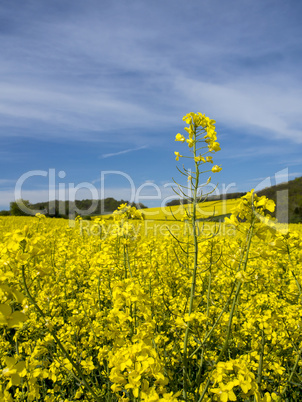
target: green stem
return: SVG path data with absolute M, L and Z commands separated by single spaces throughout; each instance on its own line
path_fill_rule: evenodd
M 242 286 L 242 282 L 240 281 L 239 280 L 236 290 L 231 309 L 229 317 L 229 319 L 226 338 L 225 342 L 219 356 L 216 362 L 216 364 L 220 361 L 226 351 L 227 350 L 230 338 L 231 330 L 232 323 L 235 309 L 240 292 Z M 246 251 L 242 269 L 244 272 L 246 271 L 249 254 L 253 232 L 253 230 L 255 221 L 253 218 L 251 225 L 249 229 L 248 236 Z
M 193 202 L 193 207 L 191 219 L 191 223 L 193 231 L 194 249 L 194 262 L 192 278 L 190 296 L 189 306 L 189 310 L 188 314 L 191 315 L 193 308 L 193 304 L 195 295 L 196 281 L 198 262 L 198 239 L 196 225 L 196 214 L 197 194 L 199 183 L 199 167 L 197 162 L 195 161 L 196 176 L 194 185 Z M 188 349 L 188 344 L 190 328 L 190 320 L 187 324 L 184 341 L 183 354 L 183 397 L 186 402 L 188 398 L 187 396 L 188 380 L 188 355 L 187 357 Z M 194 125 L 194 145 L 193 152 L 195 158 L 196 156 L 196 129 Z M 192 186 L 192 179 L 191 181 L 190 181 Z
M 265 340 L 265 336 L 264 331 L 262 328 L 261 335 L 262 333 L 261 343 L 261 347 L 259 363 L 257 375 L 257 379 L 258 389 L 261 395 L 261 382 L 262 378 L 263 362 L 264 354 Z M 256 395 L 254 398 L 254 401 L 256 401 Z
M 287 247 L 288 255 L 289 260 L 292 268 L 291 272 L 295 280 L 299 293 L 300 299 L 301 304 L 302 302 L 302 293 L 301 286 L 294 272 L 294 266 L 292 261 L 289 247 Z
M 127 271 L 128 269 L 131 278 L 133 277 L 130 265 L 128 249 L 127 245 L 124 244 L 123 251 L 124 264 L 125 274 L 125 278 L 127 278 Z M 125 237 L 124 238 L 125 240 Z
M 296 360 L 293 368 L 286 384 L 282 392 L 282 395 L 284 395 L 295 373 L 298 366 L 299 360 L 300 362 L 302 351 L 302 347 L 298 352 Z M 299 292 L 300 299 L 302 302 L 301 287 L 293 270 L 292 268 L 291 272 L 294 278 Z M 293 269 L 293 264 L 292 262 L 289 247 L 288 250 L 288 255 L 291 265 Z
M 299 362 L 301 358 L 302 350 L 302 348 L 301 348 L 298 353 L 295 363 L 290 375 L 286 384 L 282 392 L 281 396 L 283 396 L 285 393 L 295 373 L 298 366 Z
M 231 332 L 231 328 L 235 309 L 240 292 L 242 286 L 242 282 L 240 280 L 237 285 L 230 313 L 226 337 L 224 344 L 220 353 L 210 374 L 202 394 L 199 399 L 198 402 L 202 401 L 209 387 L 211 380 L 211 374 L 218 363 L 221 360 L 228 348 Z M 247 238 L 247 244 L 245 254 L 242 270 L 245 272 L 246 271 L 249 254 L 252 238 L 255 221 L 255 216 L 252 220 L 248 233 Z
M 211 270 L 212 260 L 211 261 L 209 275 L 208 289 L 207 294 L 207 319 L 205 333 L 208 333 L 209 319 L 210 298 L 211 290 L 211 285 L 212 279 Z M 196 388 L 199 388 L 199 384 L 201 376 L 202 369 L 204 360 L 205 342 L 204 342 L 202 346 L 201 356 L 200 360 L 199 367 L 196 377 L 196 382 L 195 380 L 196 386 Z M 196 394 L 195 401 L 196 399 L 196 398 L 198 394 Z M 212 259 L 212 255 L 211 258 Z

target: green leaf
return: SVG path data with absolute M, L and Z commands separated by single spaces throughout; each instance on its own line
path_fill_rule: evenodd
M 1 314 L 5 317 L 7 317 L 11 315 L 12 311 L 11 307 L 7 304 L 0 304 L 0 314 Z
M 20 373 L 18 374 L 22 373 L 23 370 L 26 369 L 26 365 L 25 361 L 20 361 L 14 366 L 14 369 L 16 369 L 17 373 Z
M 13 374 L 10 376 L 11 380 L 11 384 L 16 386 L 20 384 L 21 380 L 20 376 L 18 376 L 20 375 L 16 373 L 14 374 Z
M 25 298 L 25 297 L 20 291 L 13 289 L 11 289 L 11 292 L 14 297 L 18 303 L 22 303 L 22 302 Z
M 9 322 L 8 327 L 11 328 L 17 327 L 27 320 L 27 318 L 25 314 L 19 311 L 15 311 L 11 316 L 9 320 Z
M 6 356 L 4 358 L 5 363 L 10 370 L 16 363 L 16 359 L 14 357 Z

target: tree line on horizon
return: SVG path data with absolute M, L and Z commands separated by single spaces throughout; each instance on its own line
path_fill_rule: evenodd
M 277 217 L 281 222 L 298 223 L 302 222 L 302 177 L 299 177 L 292 180 L 257 191 L 257 196 L 265 196 L 275 202 L 277 206 L 276 210 L 271 215 L 276 218 L 276 213 L 281 210 L 281 214 Z M 205 196 L 201 195 L 200 202 L 207 201 L 215 201 L 240 198 L 246 194 L 243 192 L 235 192 L 233 193 L 229 193 L 217 195 L 213 195 Z M 186 205 L 191 200 L 178 198 L 170 201 L 166 203 L 166 206 Z M 282 217 L 282 208 L 284 214 Z
M 93 200 L 89 199 L 81 200 L 76 200 L 75 202 L 63 201 L 41 202 L 33 204 L 26 200 L 22 200 L 25 205 L 30 209 L 39 211 L 47 216 L 68 218 L 70 213 L 76 209 L 80 211 L 87 211 L 93 202 L 97 201 L 97 205 L 94 211 L 87 217 L 96 215 L 109 214 L 118 208 L 122 204 L 130 204 L 129 202 L 122 199 L 119 201 L 111 197 L 101 200 Z M 263 189 L 256 193 L 260 196 L 264 195 L 268 198 L 273 200 L 278 204 L 278 208 L 282 208 L 282 201 L 287 209 L 288 223 L 297 223 L 302 222 L 302 177 L 298 177 L 290 181 Z M 210 195 L 206 197 L 201 196 L 201 201 L 216 201 L 228 199 L 234 199 L 242 197 L 246 193 L 240 192 L 230 193 L 218 195 Z M 0 211 L 0 216 L 23 216 L 28 214 L 19 209 L 18 203 L 15 201 L 10 203 L 10 211 Z M 188 204 L 191 200 L 177 198 L 166 203 L 167 207 L 172 206 Z M 139 209 L 147 208 L 143 203 L 131 203 L 131 205 Z M 271 215 L 276 216 L 276 211 Z M 83 215 L 79 211 L 78 215 Z
M 122 199 L 120 201 L 110 197 L 105 199 L 99 200 L 83 199 L 85 200 L 65 201 L 55 200 L 48 202 L 31 203 L 27 200 L 20 200 L 27 208 L 33 211 L 33 213 L 26 212 L 21 209 L 17 200 L 10 203 L 10 211 L 0 211 L 0 215 L 5 216 L 31 216 L 38 212 L 49 217 L 64 218 L 69 218 L 70 214 L 82 216 L 89 219 L 90 216 L 109 214 L 116 210 L 121 204 L 125 204 L 134 206 L 138 209 L 148 208 L 142 203 L 128 203 L 130 202 Z M 86 212 L 92 207 L 91 214 Z

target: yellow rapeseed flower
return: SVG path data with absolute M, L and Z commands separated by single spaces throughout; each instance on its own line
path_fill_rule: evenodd
M 217 165 L 214 165 L 211 170 L 212 170 L 213 173 L 220 172 L 222 169 L 222 167 Z
M 175 141 L 185 142 L 185 138 L 182 134 L 178 133 L 176 136 Z
M 176 151 L 174 153 L 176 156 L 176 158 L 175 158 L 177 162 L 181 156 L 182 157 L 182 155 L 180 155 L 180 153 Z

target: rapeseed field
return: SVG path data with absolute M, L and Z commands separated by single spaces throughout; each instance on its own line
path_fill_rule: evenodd
M 194 168 L 188 175 L 188 185 L 193 201 L 182 219 L 160 224 L 143 219 L 141 212 L 124 204 L 114 213 L 111 221 L 98 218 L 91 222 L 80 220 L 73 221 L 45 218 L 42 214 L 35 217 L 0 217 L 0 400 L 5 402 L 24 401 L 68 402 L 73 401 L 129 401 L 133 402 L 178 401 L 298 401 L 302 399 L 302 331 L 302 242 L 301 225 L 280 226 L 270 216 L 275 203 L 251 192 L 237 201 L 232 207 L 232 215 L 221 224 L 198 221 L 197 212 L 199 180 L 204 165 L 214 174 L 222 168 L 214 164 L 211 155 L 219 150 L 214 122 L 199 113 L 184 116 L 188 138 L 178 133 L 175 140 L 188 145 Z M 176 159 L 184 157 L 176 150 Z
M 196 218 L 200 220 L 210 220 L 215 217 L 218 217 L 230 214 L 232 210 L 237 204 L 237 199 L 226 199 L 228 200 L 206 201 L 201 203 L 197 203 L 197 209 Z M 169 207 L 161 207 L 147 208 L 143 210 L 144 220 L 156 220 L 169 221 L 182 220 L 186 214 L 186 211 L 191 208 L 190 204 L 186 205 L 176 205 Z M 113 215 L 105 215 L 101 217 L 104 219 L 111 219 Z

